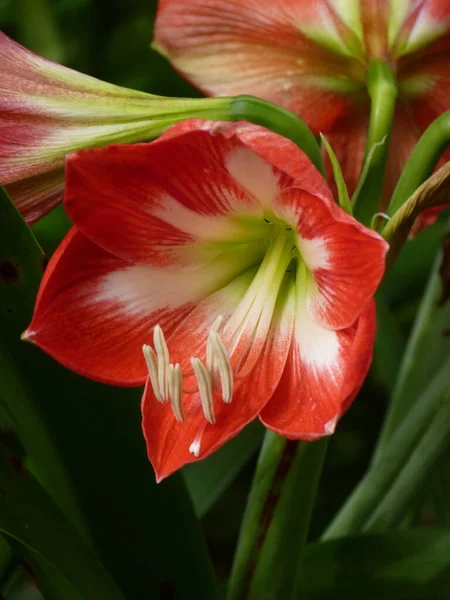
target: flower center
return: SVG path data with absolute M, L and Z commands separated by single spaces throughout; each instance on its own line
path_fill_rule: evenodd
M 225 319 L 223 315 L 217 315 L 208 333 L 203 361 L 199 356 L 190 356 L 190 365 L 183 375 L 181 364 L 171 362 L 169 350 L 163 331 L 159 325 L 155 326 L 153 332 L 153 347 L 145 344 L 142 348 L 155 398 L 162 403 L 170 402 L 175 417 L 178 422 L 185 422 L 185 413 L 183 403 L 183 395 L 198 393 L 204 417 L 208 423 L 215 424 L 216 418 L 214 403 L 216 397 L 226 404 L 232 403 L 235 382 L 249 374 L 259 358 L 259 353 L 251 350 L 255 348 L 255 340 L 265 340 L 270 327 L 278 296 L 286 277 L 294 278 L 295 269 L 289 269 L 291 262 L 299 257 L 292 228 L 283 224 L 266 221 L 272 229 L 271 239 L 264 256 L 257 270 L 250 269 L 254 276 L 233 312 Z M 188 376 L 195 377 L 196 385 L 193 389 L 183 387 L 183 380 Z

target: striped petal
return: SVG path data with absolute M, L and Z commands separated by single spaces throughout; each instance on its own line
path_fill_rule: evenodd
M 40 289 L 32 322 L 24 335 L 25 339 L 35 343 L 67 367 L 81 374 L 103 382 L 118 385 L 138 385 L 144 383 L 147 371 L 142 355 L 142 344 L 151 343 L 153 327 L 159 324 L 168 336 L 199 302 L 225 285 L 244 269 L 241 262 L 232 264 L 228 259 L 221 259 L 200 270 L 183 273 L 159 270 L 147 265 L 134 265 L 103 250 L 84 236 L 74 226 L 48 264 Z
M 250 372 L 237 377 L 231 403 L 223 402 L 219 389 L 215 391 L 213 406 L 216 423 L 212 424 L 206 420 L 198 393 L 192 391 L 183 393 L 185 421 L 180 424 L 168 407 L 156 401 L 151 385 L 147 384 L 142 401 L 143 429 L 147 444 L 148 456 L 153 465 L 158 482 L 185 464 L 205 458 L 242 430 L 244 426 L 257 416 L 273 394 L 282 375 L 289 349 L 294 319 L 294 297 L 291 289 L 277 304 L 275 317 L 270 327 L 251 344 L 250 357 L 242 350 L 249 347 L 248 335 L 254 335 L 254 325 L 250 321 L 241 336 L 241 341 L 232 352 L 231 359 L 234 366 L 243 358 L 254 365 Z M 168 340 L 172 360 L 186 363 L 186 356 L 194 355 L 204 358 L 208 331 L 219 313 L 227 320 L 237 306 L 252 278 L 244 275 L 200 305 Z M 184 389 L 196 390 L 195 382 L 192 374 L 184 382 Z M 224 335 L 224 341 L 227 346 L 230 341 Z
M 384 271 L 384 258 L 389 245 L 374 231 L 365 227 L 347 214 L 336 205 L 294 186 L 280 193 L 275 204 L 275 214 L 295 224 L 298 236 L 297 247 L 305 268 L 300 269 L 298 277 L 307 293 L 306 304 L 309 314 L 319 325 L 331 329 L 340 329 L 348 327 L 354 322 L 367 302 L 371 299 L 382 278 Z
M 309 316 L 305 305 L 300 303 L 297 308 L 295 328 L 292 345 L 284 373 L 279 385 L 270 401 L 261 412 L 260 419 L 266 427 L 289 438 L 312 441 L 323 436 L 333 433 L 338 420 L 348 407 L 361 387 L 370 365 L 375 334 L 375 306 L 372 300 L 355 324 L 349 328 L 338 331 L 327 330 L 317 325 Z
M 70 156 L 67 165 L 67 186 L 65 205 L 70 217 L 83 233 L 106 250 L 133 262 L 175 267 L 190 267 L 211 260 L 211 256 L 225 251 L 228 243 L 258 243 L 264 234 L 264 214 L 271 211 L 279 190 L 300 179 L 304 188 L 332 203 L 332 199 L 325 182 L 306 156 L 291 142 L 258 126 L 250 125 L 234 125 L 192 120 L 173 127 L 158 140 L 150 144 L 111 146 L 105 149 L 84 151 Z

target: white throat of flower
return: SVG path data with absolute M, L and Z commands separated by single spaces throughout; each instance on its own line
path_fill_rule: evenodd
M 212 325 L 208 335 L 204 361 L 197 357 L 190 357 L 191 369 L 185 376 L 196 376 L 196 389 L 184 389 L 182 368 L 179 363 L 172 364 L 168 347 L 161 327 L 156 325 L 153 332 L 153 348 L 146 344 L 142 348 L 154 394 L 157 400 L 162 403 L 170 402 L 176 420 L 181 423 L 185 420 L 183 401 L 183 394 L 199 393 L 202 410 L 207 422 L 213 425 L 216 421 L 214 402 L 215 393 L 220 390 L 222 401 L 228 405 L 232 402 L 235 380 L 247 376 L 255 364 L 248 364 L 247 358 L 250 353 L 251 346 L 256 336 L 261 335 L 265 336 L 270 326 L 277 299 L 289 266 L 293 259 L 299 256 L 294 241 L 294 234 L 291 227 L 275 227 L 264 256 L 251 282 L 236 308 L 224 326 L 224 316 L 218 316 Z M 252 322 L 253 332 L 249 337 L 248 347 L 234 366 L 234 374 L 231 362 L 231 355 L 240 335 L 248 322 Z M 222 340 L 225 327 L 228 350 Z M 266 221 L 272 227 L 272 222 Z

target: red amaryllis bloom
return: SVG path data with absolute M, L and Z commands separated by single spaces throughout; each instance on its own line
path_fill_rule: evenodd
M 277 103 L 299 114 L 315 133 L 325 132 L 340 162 L 350 193 L 355 190 L 361 168 L 367 135 L 370 104 L 365 81 L 367 66 L 372 58 L 385 59 L 398 76 L 399 95 L 391 139 L 391 148 L 385 182 L 385 193 L 390 194 L 418 137 L 435 118 L 450 108 L 450 2 L 446 0 L 263 0 L 160 0 L 156 24 L 154 46 L 170 59 L 176 68 L 209 95 L 253 94 Z
M 220 124 L 193 120 L 175 127 L 154 143 L 81 151 L 68 158 L 65 206 L 75 225 L 49 263 L 39 294 L 32 323 L 24 335 L 65 365 L 79 373 L 107 383 L 130 386 L 146 383 L 142 406 L 144 432 L 151 461 L 159 481 L 184 464 L 209 455 L 258 415 L 266 426 L 289 437 L 310 440 L 333 432 L 336 422 L 358 391 L 370 365 L 375 326 L 373 295 L 383 273 L 386 242 L 342 211 L 334 202 L 327 185 L 306 156 L 291 142 L 258 126 Z
M 211 106 L 203 100 L 169 99 L 119 87 L 71 70 L 38 56 L 16 43 L 0 32 L 0 184 L 4 185 L 15 203 L 28 222 L 32 223 L 48 212 L 62 199 L 64 184 L 64 161 L 67 154 L 81 148 L 101 146 L 114 142 L 132 142 L 146 140 L 160 134 L 172 124 L 194 114 L 200 116 L 214 116 L 208 110 Z

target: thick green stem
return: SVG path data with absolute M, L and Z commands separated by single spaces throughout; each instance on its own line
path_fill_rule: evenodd
M 240 600 L 246 598 L 252 576 L 262 544 L 267 534 L 268 528 L 281 492 L 281 488 L 296 453 L 297 443 L 288 440 L 268 430 L 265 437 L 253 480 L 250 494 L 242 523 L 229 584 L 227 600 Z
M 377 462 L 368 472 L 333 521 L 323 536 L 324 540 L 358 533 L 366 527 L 399 475 L 407 466 L 412 454 L 417 446 L 423 439 L 449 390 L 450 376 L 450 357 L 444 364 L 396 432 L 385 449 L 382 460 Z
M 395 109 L 398 91 L 395 76 L 393 72 L 384 61 L 374 60 L 369 66 L 367 73 L 367 87 L 371 102 L 370 120 L 362 171 L 360 181 L 352 199 L 355 217 L 365 224 L 369 225 L 374 214 L 379 210 L 389 147 L 389 140 Z
M 293 113 L 276 105 L 254 97 L 242 95 L 231 99 L 229 114 L 225 119 L 233 121 L 245 120 L 267 128 L 293 141 L 310 159 L 319 171 L 323 174 L 325 173 L 323 161 L 320 149 L 315 137 L 305 123 L 297 116 Z
M 428 128 L 421 137 L 410 156 L 406 165 L 400 177 L 389 205 L 387 212 L 391 216 L 401 207 L 421 184 L 431 175 L 439 160 L 443 152 L 450 143 L 450 111 L 447 111 L 438 117 Z

